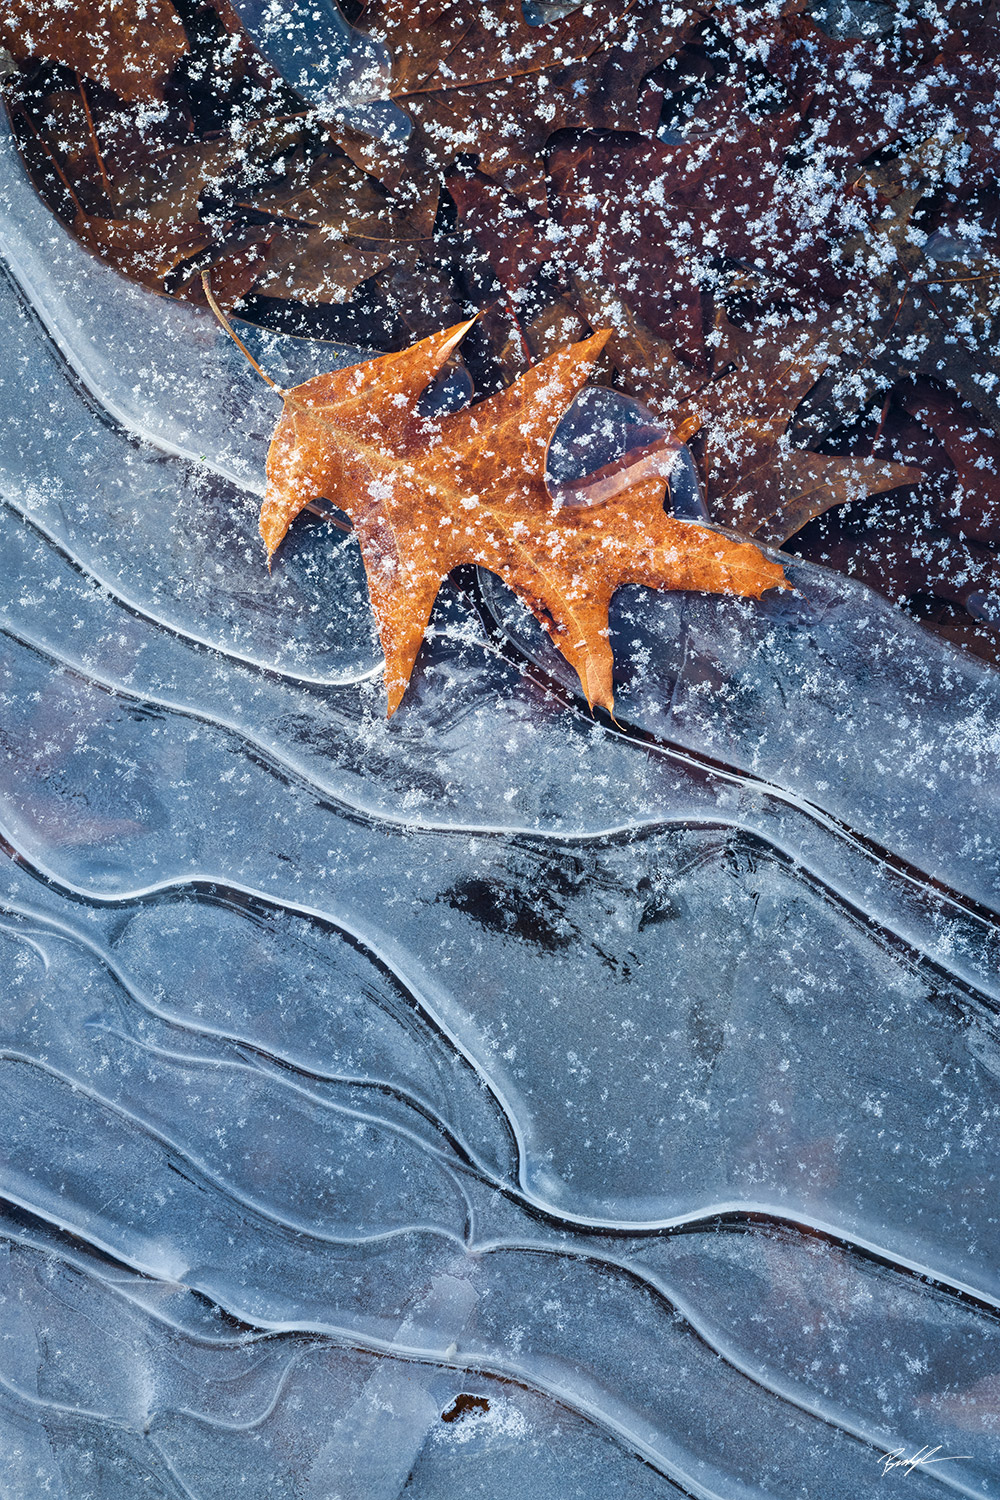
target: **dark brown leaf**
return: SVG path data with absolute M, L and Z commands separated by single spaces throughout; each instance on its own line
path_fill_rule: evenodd
M 60 64 L 114 91 L 119 97 L 131 103 L 151 104 L 163 100 L 165 83 L 176 64 L 189 50 L 182 23 L 170 0 L 145 0 L 141 9 L 111 0 L 70 0 L 64 5 L 37 3 L 33 0 L 13 0 L 0 11 L 0 41 L 17 61 L 38 60 Z

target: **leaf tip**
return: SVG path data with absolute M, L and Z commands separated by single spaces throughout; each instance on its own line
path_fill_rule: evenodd
M 616 331 L 612 328 L 604 328 L 594 332 L 584 343 L 588 346 L 588 353 L 592 351 L 595 358 L 603 349 Z
M 447 358 L 462 341 L 466 335 L 478 320 L 481 314 L 477 313 L 464 322 L 454 326 L 446 332 L 440 351 L 442 358 Z
M 288 529 L 288 523 L 283 515 L 275 516 L 273 507 L 266 499 L 261 510 L 258 528 L 260 536 L 265 548 L 268 568 L 270 572 L 272 559 Z

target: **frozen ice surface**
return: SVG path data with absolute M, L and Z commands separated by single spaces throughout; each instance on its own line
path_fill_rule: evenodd
M 387 49 L 348 24 L 334 0 L 312 0 L 309 4 L 271 0 L 236 0 L 235 7 L 247 32 L 288 83 L 325 118 L 390 145 L 404 145 L 411 128 L 408 116 L 389 97 L 390 61 Z
M 328 680 L 373 671 L 379 658 L 365 618 L 362 573 L 355 549 L 345 549 L 356 583 L 332 609 L 329 570 L 343 583 L 345 566 L 335 546 L 304 558 L 294 539 L 283 574 L 267 574 L 256 526 L 267 447 L 281 404 L 206 311 L 134 287 L 86 252 L 51 215 L 27 180 L 4 116 L 0 115 L 0 251 L 5 269 L 0 294 L 5 330 L 4 417 L 11 440 L 4 447 L 5 478 L 26 512 L 72 552 L 94 577 L 181 632 L 262 664 Z M 277 382 L 294 382 L 368 356 L 364 351 L 244 329 L 249 343 Z M 309 623 L 300 617 L 293 636 L 285 623 L 294 601 Z M 191 568 L 191 543 L 203 555 L 200 568 Z M 165 465 L 166 454 L 188 461 Z M 39 340 L 39 323 L 50 337 Z
M 4 332 L 0 627 L 0 1071 L 4 1148 L 0 1161 L 0 1420 L 5 1499 L 251 1496 L 349 1500 L 687 1495 L 716 1500 L 1000 1495 L 998 1205 L 997 682 L 852 582 L 794 564 L 799 596 L 759 604 L 623 590 L 616 607 L 617 723 L 594 724 L 544 637 L 489 579 L 445 588 L 407 701 L 387 724 L 362 572 L 351 540 L 303 517 L 270 577 L 263 568 L 255 522 L 272 396 L 247 376 L 206 315 L 134 290 L 84 257 L 34 205 L 8 152 Z M 272 340 L 266 355 L 297 375 L 351 353 Z M 948 1463 L 882 1475 L 881 1454 L 939 1445 Z
M 212 316 L 195 305 L 153 295 L 131 284 L 84 249 L 52 215 L 27 178 L 5 114 L 0 116 L 0 250 L 10 278 L 20 289 L 66 363 L 64 378 L 88 391 L 103 411 L 130 432 L 153 439 L 158 450 L 189 458 L 253 491 L 263 494 L 263 461 L 281 399 L 255 374 Z M 241 323 L 241 334 L 278 384 L 289 383 L 368 357 L 367 352 L 318 340 L 292 339 Z

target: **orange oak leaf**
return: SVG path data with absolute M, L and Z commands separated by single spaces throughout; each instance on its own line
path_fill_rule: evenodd
M 612 654 L 608 639 L 609 604 L 615 591 L 625 583 L 756 597 L 772 587 L 787 587 L 781 566 L 766 559 L 756 546 L 665 514 L 665 482 L 649 459 L 554 499 L 544 482 L 548 444 L 563 412 L 584 384 L 609 334 L 605 331 L 555 352 L 497 395 L 445 416 L 422 416 L 417 400 L 459 344 L 471 321 L 434 335 L 403 351 L 310 380 L 283 393 L 285 404 L 270 447 L 260 528 L 270 559 L 295 516 L 314 499 L 325 498 L 348 514 L 358 536 L 386 660 L 388 713 L 393 714 L 405 691 L 440 585 L 452 568 L 474 563 L 498 574 L 529 607 L 578 674 L 588 701 L 612 710 Z

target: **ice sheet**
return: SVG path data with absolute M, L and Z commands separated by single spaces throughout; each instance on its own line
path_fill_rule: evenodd
M 846 579 L 796 565 L 800 596 L 780 606 L 624 591 L 616 605 L 617 723 L 594 724 L 543 637 L 492 583 L 445 589 L 405 707 L 387 724 L 362 574 L 352 541 L 304 518 L 271 576 L 263 568 L 254 526 L 272 396 L 252 381 L 205 315 L 135 290 L 88 261 L 35 206 L 7 153 L 9 278 L 0 305 L 9 345 L 0 398 L 9 435 L 0 520 L 7 586 L 0 594 L 0 904 L 3 1324 L 0 1413 L 11 1496 L 197 1496 L 395 1497 L 584 1495 L 857 1499 L 905 1482 L 879 1455 L 940 1442 L 951 1461 L 904 1476 L 908 1495 L 998 1495 L 997 924 L 997 681 Z M 283 341 L 266 352 L 300 374 L 332 353 Z

